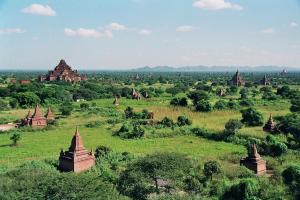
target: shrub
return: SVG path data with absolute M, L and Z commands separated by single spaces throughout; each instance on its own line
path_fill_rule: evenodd
M 221 170 L 220 165 L 217 161 L 209 161 L 204 164 L 204 168 L 203 172 L 207 178 L 208 180 L 209 178 L 211 182 L 212 181 L 213 175 L 219 173 L 220 173 Z
M 12 146 L 18 146 L 18 142 L 21 140 L 21 136 L 20 133 L 16 132 L 14 133 L 13 134 L 10 138 L 10 139 L 13 143 Z
M 112 152 L 111 148 L 104 146 L 100 145 L 102 146 L 98 146 L 95 151 L 95 157 L 98 158 L 102 157 L 110 153 L 111 152 Z
M 187 118 L 189 117 L 183 116 L 178 116 L 177 120 L 177 124 L 178 126 L 182 126 L 191 125 L 192 123 L 191 119 Z
M 242 128 L 243 125 L 239 120 L 235 119 L 230 119 L 225 125 L 225 133 L 231 135 L 235 135 L 238 131 L 238 130 Z
M 96 128 L 100 127 L 103 123 L 100 121 L 94 121 L 87 123 L 85 126 L 89 128 Z
M 67 116 L 71 115 L 72 111 L 73 111 L 73 107 L 71 103 L 69 102 L 62 104 L 60 108 L 58 109 L 61 111 L 62 115 Z
M 242 100 L 238 103 L 242 106 L 253 106 L 254 104 L 251 100 L 247 99 L 244 99 Z
M 237 102 L 230 100 L 227 105 L 229 109 L 231 109 L 235 110 L 239 109 L 239 106 Z
M 248 126 L 259 126 L 263 125 L 264 121 L 263 123 L 263 118 L 262 114 L 257 111 L 256 110 L 252 108 L 247 108 L 249 109 L 243 110 L 241 111 L 242 115 L 242 118 L 241 122 Z
M 180 106 L 184 107 L 188 105 L 188 102 L 186 97 L 182 97 L 184 98 L 174 98 L 170 101 L 170 105 L 176 106 Z
M 197 104 L 195 108 L 197 110 L 195 111 L 202 112 L 209 112 L 213 110 L 213 108 L 209 101 L 205 100 L 200 100 Z
M 125 117 L 128 118 L 133 118 L 134 114 L 133 109 L 132 107 L 127 107 L 124 112 L 125 112 Z
M 163 120 L 159 123 L 166 127 L 174 127 L 175 124 L 173 120 L 167 117 L 163 118 Z
M 215 109 L 219 110 L 223 110 L 227 108 L 227 102 L 224 100 L 220 100 L 216 102 L 214 106 Z

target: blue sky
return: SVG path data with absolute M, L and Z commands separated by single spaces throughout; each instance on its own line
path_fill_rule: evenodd
M 52 69 L 62 57 L 73 67 L 79 69 L 122 69 L 143 66 L 160 66 L 164 65 L 175 66 L 208 65 L 234 66 L 241 65 L 253 66 L 262 65 L 274 65 L 300 67 L 300 0 L 45 0 L 0 0 L 0 69 Z

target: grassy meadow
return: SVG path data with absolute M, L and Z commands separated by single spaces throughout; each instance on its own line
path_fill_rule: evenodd
M 104 122 L 101 127 L 95 128 L 87 128 L 85 125 L 90 122 L 95 121 L 106 122 L 110 117 L 103 115 L 96 114 L 80 111 L 79 106 L 80 103 L 74 103 L 76 108 L 72 115 L 66 118 L 61 117 L 58 120 L 58 126 L 47 130 L 39 130 L 32 132 L 23 132 L 19 147 L 15 148 L 11 148 L 10 134 L 0 134 L 0 165 L 3 169 L 12 168 L 30 160 L 53 159 L 57 159 L 62 148 L 66 150 L 69 146 L 76 127 L 79 126 L 80 131 L 87 149 L 94 149 L 99 145 L 104 145 L 109 147 L 118 152 L 130 152 L 137 156 L 148 154 L 154 152 L 162 152 L 166 151 L 173 152 L 181 152 L 200 162 L 207 160 L 214 159 L 221 160 L 223 167 L 229 169 L 238 165 L 238 161 L 240 157 L 246 154 L 246 149 L 242 146 L 229 143 L 212 141 L 194 136 L 178 136 L 163 138 L 148 138 L 132 140 L 125 140 L 112 135 L 122 124 L 111 125 Z M 133 107 L 137 112 L 146 109 L 155 113 L 154 119 L 160 120 L 166 116 L 176 120 L 179 115 L 185 115 L 191 118 L 193 122 L 193 127 L 199 127 L 214 131 L 222 131 L 226 122 L 230 119 L 240 119 L 241 117 L 239 110 L 231 110 L 215 111 L 207 113 L 194 112 L 191 108 L 174 107 L 169 105 L 169 97 L 163 98 L 153 98 L 146 100 L 137 101 L 124 98 L 120 99 L 120 106 L 114 107 L 112 104 L 113 99 L 94 100 L 92 103 L 96 103 L 97 107 L 104 108 L 113 108 L 118 112 L 122 113 L 127 106 Z M 271 111 L 274 116 L 288 114 L 289 104 L 284 100 L 278 100 L 271 103 L 260 103 L 255 105 L 256 109 L 262 112 L 266 121 Z M 0 117 L 8 117 L 13 120 L 20 119 L 26 115 L 29 110 L 23 109 L 19 109 L 0 112 Z M 239 133 L 256 137 L 264 137 L 266 136 L 261 127 L 255 127 L 251 128 L 245 127 Z M 54 108 L 56 115 L 59 116 L 58 108 Z M 225 159 L 230 157 L 235 159 Z

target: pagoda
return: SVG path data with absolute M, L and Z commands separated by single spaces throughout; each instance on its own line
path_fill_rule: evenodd
M 271 113 L 267 122 L 264 126 L 263 129 L 265 132 L 269 132 L 273 133 L 271 132 L 276 132 L 276 124 L 273 119 L 272 115 Z
M 72 139 L 71 144 L 67 152 L 62 150 L 61 151 L 59 159 L 59 168 L 61 171 L 70 172 L 81 172 L 89 169 L 93 166 L 95 165 L 95 158 L 92 152 L 85 149 L 78 128 L 76 128 L 76 131 Z
M 245 84 L 245 82 L 241 76 L 239 70 L 237 70 L 237 72 L 235 74 L 229 82 L 230 85 L 234 85 L 238 87 L 239 86 L 244 86 Z
M 49 106 L 46 114 L 45 117 L 47 120 L 47 122 L 54 121 L 55 119 L 55 117 L 53 113 L 50 108 Z
M 54 69 L 55 70 L 50 70 L 47 75 L 39 76 L 39 81 L 64 81 L 74 83 L 86 80 L 87 79 L 86 76 L 80 75 L 77 70 L 72 70 L 72 68 L 64 61 L 66 60 L 61 59 L 59 63 Z
M 261 84 L 265 86 L 272 84 L 271 83 L 271 82 L 267 77 L 265 74 L 262 80 L 261 79 Z
M 260 155 L 258 154 L 257 149 L 255 144 L 252 144 L 248 153 L 248 157 L 244 158 L 243 157 L 240 161 L 240 165 L 242 165 L 251 170 L 255 172 L 255 174 L 260 175 L 262 175 L 266 173 L 266 161 L 262 159 Z
M 32 114 L 30 110 L 29 111 L 27 115 L 22 121 L 22 125 L 24 126 L 28 126 L 42 128 L 46 126 L 47 126 L 47 119 L 44 117 L 38 104 L 37 104 L 35 108 L 35 110 L 33 114 Z
M 132 99 L 141 100 L 141 96 L 140 93 L 136 92 L 136 91 L 133 87 L 131 95 L 132 97 Z

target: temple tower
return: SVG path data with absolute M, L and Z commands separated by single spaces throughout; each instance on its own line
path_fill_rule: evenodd
M 72 139 L 71 144 L 68 151 L 61 151 L 59 159 L 59 169 L 63 171 L 70 172 L 70 171 L 75 172 L 81 172 L 89 169 L 93 166 L 95 165 L 95 158 L 92 152 L 86 150 L 83 144 L 78 128 L 76 128 L 76 131 Z
M 276 130 L 276 124 L 273 119 L 272 114 L 270 114 L 269 118 L 266 124 L 264 125 L 263 130 L 267 132 L 275 132 Z
M 48 122 L 56 120 L 55 119 L 55 117 L 50 107 L 49 107 L 45 116 Z
M 229 82 L 230 85 L 234 85 L 238 87 L 239 86 L 244 86 L 245 84 L 245 82 L 241 76 L 239 70 L 237 70 L 237 72 L 235 74 Z
M 240 165 L 243 165 L 249 169 L 255 172 L 255 174 L 260 175 L 262 175 L 266 173 L 266 161 L 263 160 L 259 154 L 258 155 L 257 149 L 255 144 L 252 144 L 248 153 L 248 157 L 244 158 L 243 157 L 240 161 Z
M 33 127 L 43 127 L 47 126 L 47 121 L 45 117 L 44 117 L 38 104 L 37 104 L 35 108 L 34 114 L 33 114 L 31 119 L 30 121 L 30 125 Z

